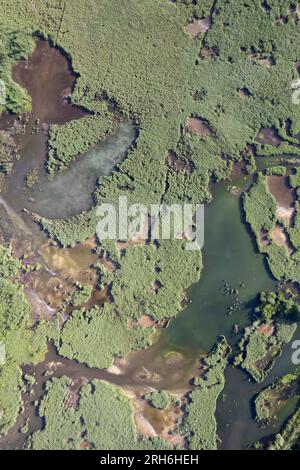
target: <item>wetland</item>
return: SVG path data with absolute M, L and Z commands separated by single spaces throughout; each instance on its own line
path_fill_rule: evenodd
M 281 432 L 286 435 L 297 418 L 298 396 L 288 401 L 276 418 L 263 423 L 255 419 L 255 400 L 295 368 L 291 363 L 291 338 L 298 335 L 296 320 L 289 335 L 276 343 L 277 319 L 256 324 L 262 293 L 282 293 L 286 299 L 299 304 L 298 241 L 298 148 L 296 115 L 287 128 L 286 104 L 279 91 L 273 101 L 259 95 L 256 88 L 277 70 L 275 89 L 280 89 L 286 67 L 277 71 L 281 62 L 272 58 L 272 67 L 267 67 L 266 51 L 243 46 L 238 50 L 234 27 L 223 45 L 222 27 L 233 21 L 231 6 L 201 5 L 196 2 L 158 2 L 159 11 L 131 0 L 119 15 L 107 0 L 95 4 L 97 15 L 92 20 L 84 0 L 77 5 L 90 28 L 98 31 L 86 58 L 88 31 L 84 29 L 82 49 L 74 32 L 73 14 L 67 1 L 54 12 L 38 2 L 40 27 L 19 38 L 9 29 L 7 48 L 10 73 L 3 69 L 9 85 L 9 105 L 0 116 L 1 158 L 0 234 L 3 247 L 0 262 L 3 311 L 12 303 L 21 320 L 12 315 L 6 328 L 0 327 L 0 343 L 8 343 L 8 362 L 0 370 L 0 448 L 133 449 L 181 448 L 200 449 L 243 449 L 274 440 Z M 204 247 L 201 254 L 184 252 L 184 241 L 106 242 L 95 237 L 94 213 L 97 203 L 116 201 L 123 194 L 135 201 L 205 203 Z M 245 366 L 251 347 L 251 333 L 268 336 L 267 348 L 257 361 L 261 381 Z M 111 48 L 111 29 L 97 23 L 103 12 L 121 35 L 117 49 Z M 262 13 L 267 26 L 256 28 L 268 35 L 275 25 L 269 26 L 273 13 Z M 241 3 L 238 18 L 248 17 L 248 7 Z M 244 340 L 244 362 L 235 362 Z M 127 22 L 149 26 L 127 30 Z M 17 110 L 15 94 L 24 106 Z M 142 47 L 144 58 L 136 50 L 137 42 Z M 4 388 L 14 390 L 9 400 Z M 292 447 L 298 440 L 297 434 L 290 439 Z M 164 25 L 163 32 L 157 35 L 157 27 Z M 258 41 L 257 48 L 270 46 Z M 161 46 L 167 41 L 172 50 Z M 283 115 L 275 119 L 275 111 Z

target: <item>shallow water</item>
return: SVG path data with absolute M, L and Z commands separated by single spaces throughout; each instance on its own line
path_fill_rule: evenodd
M 203 255 L 204 266 L 200 281 L 191 288 L 189 294 L 191 302 L 170 325 L 164 334 L 169 345 L 180 347 L 191 346 L 207 351 L 213 347 L 219 335 L 225 335 L 234 352 L 237 352 L 237 345 L 244 327 L 250 322 L 250 315 L 257 302 L 258 294 L 263 290 L 271 290 L 276 288 L 276 283 L 270 273 L 262 255 L 257 252 L 252 235 L 245 224 L 240 198 L 227 191 L 227 183 L 222 183 L 213 186 L 213 202 L 205 209 L 205 235 Z M 253 383 L 244 371 L 228 366 L 225 372 L 226 381 L 224 391 L 219 397 L 216 416 L 218 424 L 218 433 L 222 441 L 219 447 L 225 449 L 242 449 L 265 436 L 279 431 L 281 425 L 288 415 L 288 409 L 277 423 L 262 429 L 253 418 L 253 401 L 255 394 L 279 376 L 293 369 L 291 358 L 292 351 L 289 344 L 264 383 L 258 384 Z M 237 288 L 239 292 L 238 296 L 241 306 L 229 316 L 227 308 L 232 304 L 232 297 L 223 295 L 222 291 L 224 279 L 233 288 Z M 241 179 L 234 183 L 242 187 L 249 184 L 247 180 Z M 238 335 L 233 332 L 234 325 L 238 325 L 239 329 Z
M 26 89 L 31 98 L 32 106 L 30 114 L 24 120 L 25 132 L 17 135 L 16 140 L 21 158 L 15 162 L 13 172 L 8 179 L 7 188 L 3 192 L 3 196 L 18 213 L 25 208 L 40 215 L 51 218 L 67 218 L 80 212 L 91 208 L 93 204 L 93 195 L 99 176 L 108 175 L 124 157 L 137 136 L 137 130 L 131 122 L 123 122 L 118 125 L 114 134 L 96 145 L 74 163 L 70 165 L 69 169 L 56 175 L 53 181 L 48 180 L 45 169 L 47 146 L 48 129 L 50 124 L 62 124 L 72 120 L 80 118 L 89 114 L 84 110 L 70 103 L 69 97 L 76 80 L 76 76 L 73 72 L 67 59 L 60 50 L 50 45 L 47 41 L 37 40 L 37 46 L 30 58 L 26 61 L 19 61 L 13 69 L 13 77 L 16 82 Z M 30 189 L 24 187 L 25 177 L 32 169 L 37 169 L 39 173 L 39 183 Z M 0 120 L 0 128 L 7 130 L 13 126 L 16 116 L 8 116 L 4 114 Z
M 114 135 L 108 138 L 103 142 L 98 144 L 81 157 L 66 170 L 56 175 L 53 181 L 49 181 L 45 176 L 41 179 L 39 184 L 30 190 L 26 190 L 26 199 L 24 199 L 24 207 L 42 216 L 50 218 L 67 218 L 76 214 L 82 211 L 90 209 L 93 205 L 93 194 L 99 177 L 103 175 L 109 175 L 114 168 L 123 160 L 136 137 L 136 130 L 132 123 L 124 122 L 119 124 Z
M 270 290 L 274 288 L 275 284 L 265 263 L 262 255 L 257 252 L 251 233 L 244 224 L 240 198 L 227 191 L 228 182 L 214 185 L 213 190 L 213 201 L 205 209 L 205 233 L 203 255 L 203 269 L 199 282 L 191 287 L 189 294 L 191 302 L 170 325 L 166 333 L 169 340 L 172 344 L 183 346 L 187 345 L 197 347 L 208 352 L 216 342 L 218 335 L 225 335 L 230 343 L 236 343 L 236 336 L 233 332 L 233 326 L 237 324 L 241 330 L 249 321 L 249 316 L 255 303 L 258 293 L 263 290 Z M 225 280 L 231 287 L 238 290 L 238 296 L 241 306 L 230 315 L 226 311 L 232 304 L 235 296 L 226 295 L 222 292 Z M 244 185 L 246 181 L 241 181 Z

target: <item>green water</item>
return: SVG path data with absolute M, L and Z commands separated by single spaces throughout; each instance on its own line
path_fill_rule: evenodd
M 275 288 L 275 282 L 272 278 L 265 264 L 263 256 L 257 252 L 251 235 L 243 224 L 240 198 L 227 191 L 228 183 L 213 185 L 213 202 L 205 207 L 205 235 L 203 253 L 203 269 L 200 281 L 192 287 L 189 292 L 191 302 L 171 324 L 166 333 L 169 342 L 175 346 L 189 345 L 208 352 L 215 343 L 218 335 L 225 335 L 230 343 L 235 343 L 237 336 L 233 331 L 233 327 L 236 323 L 240 329 L 249 322 L 249 315 L 256 301 L 258 293 L 263 290 L 270 290 Z M 228 282 L 231 287 L 238 289 L 238 296 L 241 303 L 240 307 L 230 315 L 226 312 L 233 301 L 233 296 L 223 294 L 224 280 Z
M 263 256 L 258 253 L 252 236 L 245 223 L 240 198 L 227 191 L 227 183 L 221 183 L 213 186 L 213 202 L 205 208 L 205 238 L 203 252 L 203 270 L 200 281 L 189 290 L 189 297 L 191 302 L 171 324 L 165 333 L 166 339 L 170 346 L 175 348 L 193 347 L 203 351 L 209 351 L 215 345 L 218 335 L 225 335 L 235 352 L 244 327 L 250 323 L 250 315 L 257 302 L 259 291 L 276 289 L 276 283 L 268 269 Z M 218 427 L 218 434 L 221 440 L 219 447 L 223 449 L 242 449 L 265 436 L 278 432 L 285 419 L 289 416 L 289 409 L 285 410 L 276 422 L 262 429 L 254 420 L 253 405 L 255 395 L 263 388 L 274 381 L 278 377 L 292 369 L 290 344 L 284 350 L 282 356 L 277 360 L 274 368 L 264 383 L 260 384 L 252 383 L 245 372 L 229 365 L 225 371 L 225 388 L 218 401 L 216 416 Z M 232 303 L 232 297 L 224 294 L 224 279 L 233 288 L 238 288 L 241 306 L 229 316 L 227 309 Z M 240 179 L 239 184 L 245 186 L 250 182 Z M 238 334 L 233 331 L 234 324 L 239 326 Z

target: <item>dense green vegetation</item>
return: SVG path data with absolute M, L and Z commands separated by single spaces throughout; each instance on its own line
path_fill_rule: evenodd
M 211 198 L 209 187 L 211 179 L 219 181 L 229 175 L 232 161 L 238 160 L 247 145 L 253 144 L 259 128 L 275 126 L 283 140 L 278 147 L 255 144 L 253 151 L 259 154 L 299 154 L 299 148 L 295 146 L 294 136 L 300 127 L 300 107 L 291 105 L 291 83 L 298 77 L 295 65 L 300 55 L 300 36 L 296 14 L 287 14 L 291 2 L 234 0 L 211 2 L 155 0 L 151 2 L 108 0 L 85 0 L 61 2 L 57 0 L 26 2 L 19 0 L 0 0 L 0 78 L 5 81 L 7 93 L 7 109 L 20 113 L 30 109 L 29 96 L 11 79 L 12 64 L 18 59 L 27 57 L 34 47 L 33 34 L 39 34 L 59 45 L 68 54 L 79 77 L 71 100 L 97 115 L 62 126 L 53 126 L 50 132 L 49 174 L 63 168 L 111 130 L 111 121 L 105 113 L 107 104 L 112 105 L 122 117 L 135 120 L 139 128 L 139 138 L 113 176 L 100 178 L 95 195 L 96 202 L 116 202 L 119 196 L 127 195 L 131 202 L 208 202 Z M 161 243 L 118 250 L 115 244 L 101 244 L 117 262 L 117 269 L 110 273 L 103 272 L 103 282 L 110 286 L 112 302 L 101 309 L 74 312 L 65 325 L 60 340 L 60 351 L 67 356 L 95 365 L 107 367 L 115 356 L 148 344 L 153 330 L 131 325 L 145 313 L 157 321 L 175 316 L 180 309 L 184 289 L 199 278 L 202 257 L 197 253 L 187 253 L 181 241 L 165 241 Z M 270 231 L 275 225 L 275 200 L 267 190 L 264 176 L 260 175 L 244 201 L 247 220 L 256 236 L 260 251 L 266 253 L 273 275 L 280 280 L 300 280 L 299 222 L 288 232 L 296 251 L 291 255 L 285 246 L 260 243 L 260 230 Z M 215 400 L 222 389 L 225 358 L 218 353 L 217 367 L 208 363 L 207 381 L 196 380 L 199 386 L 192 395 L 185 427 L 191 448 L 216 448 Z M 256 377 L 258 360 L 270 362 L 291 335 L 292 326 L 281 323 L 276 319 L 277 307 L 263 307 L 264 318 L 275 316 L 266 323 L 258 321 L 245 342 L 246 352 L 242 365 Z M 27 352 L 27 336 L 32 348 L 39 331 L 32 328 L 22 292 L 15 287 L 16 279 L 5 279 L 2 288 L 4 303 L 2 314 L 3 340 L 18 341 L 26 348 L 18 356 L 19 363 L 36 359 Z M 66 449 L 77 446 L 81 425 L 72 422 L 73 416 L 63 410 L 64 394 L 70 383 L 55 382 L 52 402 L 50 387 L 48 399 L 40 410 L 49 425 L 33 439 L 36 446 L 58 446 L 55 421 L 54 404 L 56 399 L 69 427 L 60 430 L 67 434 L 61 441 Z M 67 247 L 94 235 L 97 222 L 94 209 L 68 220 L 48 220 L 35 216 L 51 236 Z M 193 19 L 209 16 L 212 21 L 211 29 L 193 40 L 183 29 Z M 189 116 L 199 116 L 210 126 L 211 134 L 204 136 L 190 133 L 186 126 Z M 12 170 L 11 160 L 6 151 L 1 156 L 0 166 L 5 174 Z M 13 399 L 19 379 L 15 374 L 5 379 L 14 391 L 8 399 Z M 171 150 L 181 165 L 170 165 L 167 158 Z M 261 328 L 274 328 L 275 336 L 263 334 Z M 4 312 L 12 304 L 15 311 L 4 317 Z M 101 448 L 97 437 L 90 437 L 95 446 Z M 290 133 L 284 132 L 287 118 L 290 122 Z M 155 280 L 160 289 L 152 289 Z M 259 363 L 259 370 L 269 368 Z M 103 410 L 99 405 L 94 414 Z M 266 66 L 268 60 L 274 65 Z
M 91 146 L 104 139 L 107 134 L 112 132 L 112 116 L 107 112 L 103 112 L 102 114 L 85 117 L 75 121 L 71 121 L 63 125 L 52 125 L 50 130 L 48 159 L 47 164 L 47 169 L 51 177 L 57 171 L 67 168 L 72 161 L 80 155 L 86 152 Z
M 283 226 L 283 232 L 287 238 L 292 244 L 292 251 L 289 253 L 289 245 L 277 243 L 273 240 L 270 234 L 275 225 L 276 221 L 282 223 L 277 219 L 276 212 L 276 202 L 274 198 L 268 191 L 267 186 L 266 176 L 260 173 L 248 193 L 244 194 L 244 208 L 247 220 L 256 238 L 258 248 L 260 252 L 266 254 L 268 263 L 274 277 L 279 280 L 288 281 L 300 281 L 300 260 L 299 221 L 297 204 L 294 226 L 285 229 Z
M 75 306 L 75 307 L 79 307 L 86 303 L 90 298 L 92 293 L 93 287 L 90 285 L 80 285 L 79 283 L 78 287 L 77 285 L 78 289 L 72 294 L 71 299 L 71 304 Z
M 244 195 L 244 207 L 246 215 L 246 219 L 257 237 L 259 236 L 259 232 L 263 230 L 270 231 L 274 226 L 276 218 L 275 216 L 276 202 L 273 196 L 267 190 L 265 177 L 261 174 L 259 174 L 256 183 L 252 187 L 249 192 Z
M 41 225 L 51 238 L 58 240 L 63 246 L 74 246 L 78 242 L 82 242 L 86 239 L 89 238 L 95 234 L 96 227 L 97 223 L 96 212 L 94 209 L 88 212 L 84 212 L 67 220 L 60 220 L 46 219 L 35 214 L 33 215 L 33 219 Z
M 255 319 L 251 325 L 245 328 L 244 335 L 239 344 L 240 349 L 240 353 L 234 360 L 235 365 L 239 365 L 249 373 L 256 382 L 262 382 L 266 377 L 274 365 L 276 359 L 281 353 L 283 348 L 292 338 L 297 328 L 297 322 L 299 319 L 299 306 L 294 300 L 285 293 L 281 292 L 262 292 L 260 295 L 260 300 L 255 310 Z
M 266 321 L 276 318 L 277 319 L 298 320 L 299 312 L 299 308 L 298 304 L 294 301 L 292 297 L 288 298 L 281 292 L 262 292 L 260 295 L 260 302 L 255 311 L 258 317 Z
M 297 443 L 299 439 L 300 427 L 300 408 L 298 408 L 287 421 L 280 432 L 275 436 L 274 441 L 270 441 L 265 447 L 269 450 L 291 450 Z
M 28 8 L 19 1 L 17 6 L 11 2 L 1 1 L 1 8 L 2 14 L 1 18 L 0 53 L 0 78 L 5 84 L 5 105 L 1 100 L 0 107 L 0 112 L 6 108 L 16 113 L 19 113 L 30 110 L 30 98 L 25 90 L 20 87 L 12 80 L 11 73 L 13 63 L 17 60 L 27 58 L 34 49 L 35 43 L 32 37 L 32 28 L 34 20 L 32 12 L 28 12 Z M 15 14 L 18 10 L 19 15 Z
M 151 333 L 153 335 L 153 329 L 146 329 L 139 327 L 129 329 L 127 325 L 127 320 L 113 316 L 106 304 L 102 310 L 95 308 L 89 311 L 77 311 L 73 312 L 71 317 L 66 323 L 61 333 L 59 352 L 62 355 L 85 363 L 92 367 L 97 367 L 106 368 L 110 366 L 115 356 L 124 356 L 132 350 L 143 348 L 149 345 Z
M 111 450 L 116 449 L 126 450 L 133 449 L 167 449 L 169 445 L 159 440 L 139 440 L 134 422 L 133 407 L 129 399 L 124 396 L 117 388 L 104 382 L 96 380 L 89 384 L 83 386 L 78 393 L 72 389 L 72 381 L 65 377 L 47 382 L 46 394 L 39 408 L 39 415 L 45 419 L 45 429 L 35 432 L 28 447 L 37 450 L 41 449 L 46 450 L 85 449 Z
M 256 419 L 260 422 L 264 422 L 276 419 L 281 410 L 290 405 L 290 403 L 295 405 L 299 401 L 300 395 L 300 368 L 298 367 L 291 373 L 284 375 L 273 384 L 262 390 L 255 399 L 255 403 Z
M 145 314 L 157 321 L 174 316 L 180 311 L 184 287 L 196 281 L 199 277 L 201 266 L 201 257 L 199 251 L 185 251 L 183 242 L 170 243 L 164 240 L 158 246 L 151 243 L 147 246 L 131 246 L 118 259 L 118 267 L 112 272 L 103 272 L 106 281 L 111 286 L 110 291 L 112 302 L 106 304 L 100 309 L 94 309 L 89 312 L 73 312 L 71 317 L 66 323 L 62 331 L 60 353 L 68 357 L 73 357 L 92 366 L 103 367 L 109 367 L 114 356 L 125 355 L 131 350 L 143 348 L 149 344 L 153 329 L 139 327 L 139 319 Z M 176 278 L 168 263 L 171 258 L 179 269 Z M 154 282 L 158 282 L 159 288 L 153 289 Z M 137 322 L 132 328 L 132 322 Z
M 200 376 L 196 378 L 194 382 L 197 387 L 189 394 L 189 402 L 186 409 L 187 414 L 183 424 L 183 431 L 186 437 L 190 449 L 205 450 L 213 450 L 217 448 L 217 425 L 215 417 L 216 405 L 219 396 L 225 385 L 224 370 L 227 364 L 230 350 L 225 338 L 221 338 L 219 342 L 211 353 L 203 359 L 203 370 Z
M 0 339 L 1 343 L 5 348 L 5 363 L 0 365 L 0 434 L 7 432 L 14 424 L 18 415 L 21 404 L 21 374 L 20 365 L 27 363 L 35 363 L 39 362 L 43 359 L 46 348 L 46 338 L 44 326 L 41 324 L 34 324 L 29 315 L 30 311 L 28 303 L 22 288 L 17 279 L 20 272 L 21 266 L 20 262 L 13 257 L 10 249 L 0 246 L 0 296 L 1 300 L 0 305 Z
M 39 183 L 39 177 L 38 170 L 36 169 L 32 169 L 31 171 L 26 174 L 25 181 L 25 186 L 26 188 L 30 188 Z
M 11 173 L 13 169 L 14 162 L 18 155 L 16 146 L 14 141 L 11 135 L 7 132 L 0 130 L 0 191 L 5 179 L 5 177 Z M 1 112 L 1 106 L 0 109 Z
M 22 266 L 21 262 L 16 258 L 12 255 L 11 247 L 6 247 L 2 245 L 0 245 L 0 274 L 1 278 L 15 278 L 19 273 Z
M 156 391 L 148 393 L 144 396 L 144 397 L 151 406 L 158 409 L 163 410 L 169 407 L 171 403 L 171 399 L 169 394 L 167 392 L 163 391 Z

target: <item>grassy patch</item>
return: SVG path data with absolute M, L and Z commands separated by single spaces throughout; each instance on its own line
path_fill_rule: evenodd
M 273 384 L 262 390 L 255 399 L 255 403 L 256 419 L 260 422 L 264 422 L 276 419 L 281 410 L 291 401 L 299 400 L 300 394 L 300 371 L 299 366 L 296 370 L 283 376 Z
M 108 134 L 112 132 L 112 116 L 107 112 L 102 113 L 104 114 L 89 116 L 73 121 L 69 122 L 63 125 L 52 125 L 50 129 L 48 161 L 47 162 L 47 169 L 51 177 L 56 171 L 60 171 L 69 167 L 70 163 L 80 155 L 86 152 L 89 148 L 105 138 Z
M 96 380 L 89 384 L 83 386 L 77 393 L 77 399 L 71 400 L 72 392 L 72 381 L 65 377 L 47 382 L 46 394 L 39 409 L 39 414 L 45 421 L 45 428 L 41 431 L 37 431 L 30 440 L 29 447 L 35 450 L 55 450 L 86 449 L 108 450 L 153 449 L 165 449 L 169 448 L 167 444 L 159 440 L 138 440 L 134 419 L 134 411 L 130 400 L 124 396 L 120 390 L 109 384 Z
M 1 245 L 0 250 L 0 326 L 0 339 L 1 345 L 5 347 L 4 364 L 0 364 L 0 434 L 5 433 L 14 425 L 21 405 L 21 374 L 20 365 L 27 363 L 35 363 L 39 362 L 43 359 L 46 349 L 46 336 L 45 329 L 43 324 L 34 324 L 29 317 L 30 309 L 22 287 L 18 281 L 21 265 L 19 261 L 12 257 L 11 251 Z
M 223 337 L 214 349 L 203 361 L 203 373 L 195 381 L 196 388 L 189 396 L 189 401 L 186 411 L 187 415 L 183 423 L 183 431 L 187 439 L 188 443 L 190 449 L 203 450 L 213 450 L 217 448 L 217 425 L 215 417 L 216 405 L 217 400 L 225 384 L 224 375 L 224 370 L 227 364 L 228 356 L 230 349 L 224 337 Z
M 299 307 L 292 297 L 281 291 L 279 292 L 262 292 L 260 296 L 260 301 L 255 309 L 255 321 L 249 326 L 245 328 L 244 336 L 239 344 L 240 348 L 240 354 L 235 358 L 234 365 L 239 365 L 249 373 L 256 382 L 262 382 L 267 376 L 269 372 L 273 367 L 276 359 L 282 352 L 283 347 L 290 342 L 297 328 L 297 321 L 299 321 Z
M 155 391 L 149 393 L 144 396 L 145 400 L 153 407 L 158 409 L 163 410 L 169 407 L 171 403 L 171 399 L 168 393 L 164 391 Z

